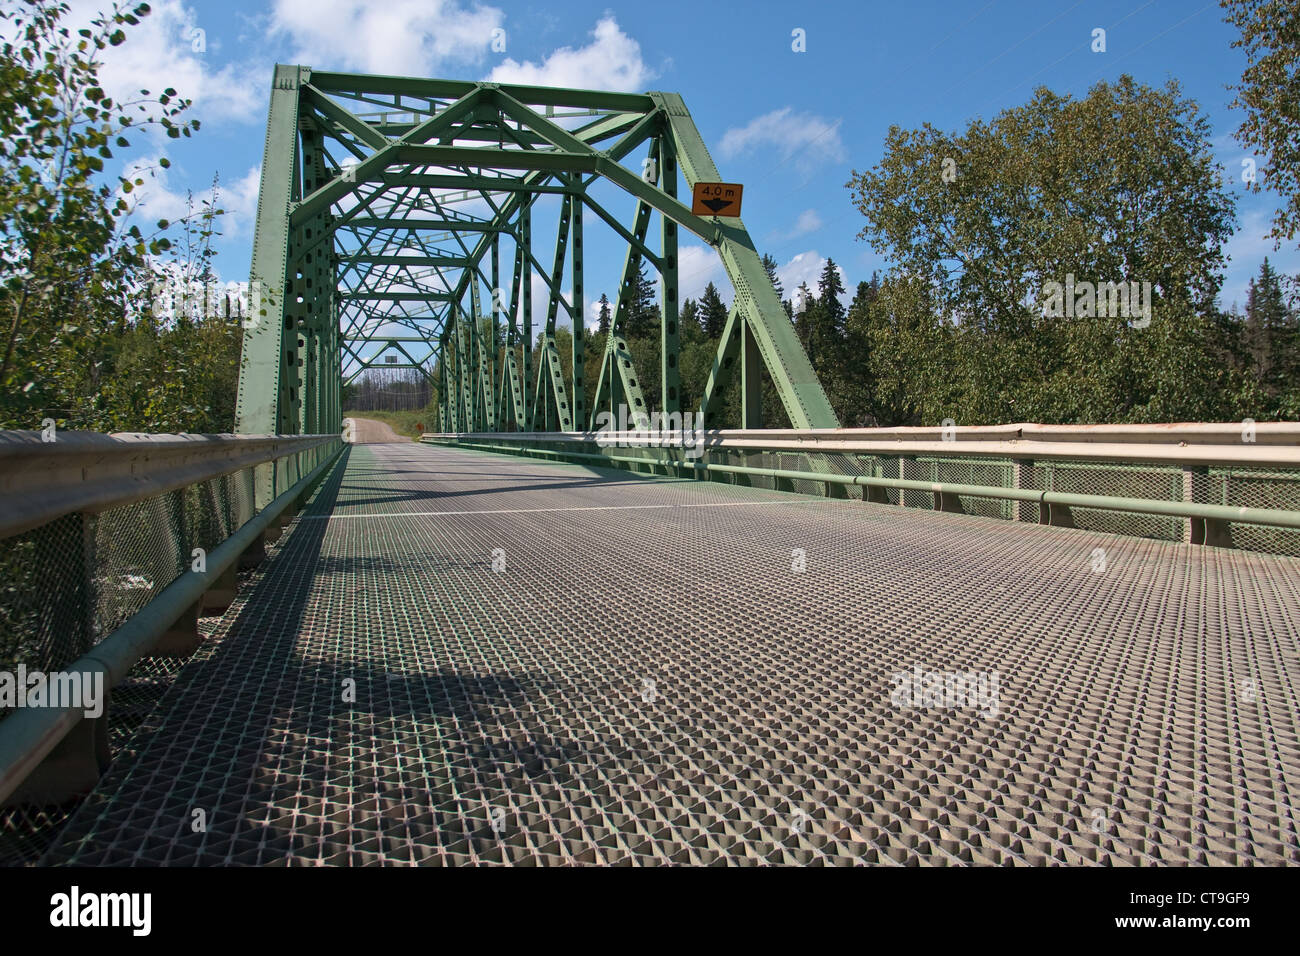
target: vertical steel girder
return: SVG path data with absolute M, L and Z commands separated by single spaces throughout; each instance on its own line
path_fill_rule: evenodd
M 661 306 L 662 314 L 660 348 L 661 364 L 661 386 L 660 407 L 662 412 L 669 415 L 681 412 L 679 358 L 680 354 L 678 284 L 678 261 L 677 224 L 664 215 L 661 219 Z M 657 141 L 657 150 L 654 159 L 665 195 L 675 199 L 677 192 L 677 167 L 674 143 L 671 136 L 661 136 Z
M 621 421 L 617 408 L 620 403 L 628 404 L 629 418 L 639 430 L 649 428 L 649 408 L 642 393 L 631 352 L 624 334 L 627 313 L 631 305 L 640 271 L 641 255 L 636 244 L 628 244 L 604 355 L 593 403 L 598 407 L 602 395 L 608 392 L 610 414 L 615 421 Z M 643 200 L 639 200 L 636 209 L 633 235 L 638 242 L 644 243 L 650 222 L 651 206 Z
M 682 412 L 678 257 L 679 229 L 685 227 L 717 250 L 736 297 L 698 410 L 717 426 L 717 396 L 740 364 L 743 426 L 761 428 L 764 369 L 795 428 L 834 427 L 837 421 L 740 218 L 697 217 L 678 199 L 679 189 L 720 177 L 681 97 L 673 93 L 632 94 L 318 72 L 306 67 L 278 65 L 272 83 L 251 275 L 260 310 L 245 324 L 236 427 L 242 433 L 330 432 L 341 428 L 341 389 L 394 350 L 436 385 L 444 430 L 588 429 L 598 412 L 626 402 L 637 425 L 648 425 L 652 401 L 663 414 Z M 584 217 L 590 210 L 627 249 L 610 330 L 596 383 L 585 382 Z M 659 394 L 645 396 L 624 329 L 643 262 L 660 273 Z M 561 197 L 554 256 L 549 269 L 533 256 L 534 203 L 547 194 Z M 596 181 L 609 182 L 637 200 L 632 224 L 624 225 L 587 192 Z M 556 337 L 561 308 L 572 328 L 572 369 L 566 377 Z M 534 331 L 532 280 L 535 268 L 548 297 L 545 325 Z M 515 245 L 509 296 L 501 285 L 501 241 Z M 642 146 L 649 152 L 642 171 L 622 164 Z M 661 217 L 658 251 L 647 245 L 651 217 Z M 562 294 L 567 261 L 570 292 Z

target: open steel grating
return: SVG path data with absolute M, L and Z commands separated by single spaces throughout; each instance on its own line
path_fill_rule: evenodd
M 318 491 L 252 589 L 241 596 L 61 835 L 44 862 L 83 864 L 951 864 L 1227 864 L 1300 862 L 1296 808 L 1300 782 L 1300 563 L 1290 558 L 791 494 L 719 483 L 673 480 L 435 446 L 356 446 Z M 893 699 L 901 676 L 925 672 L 998 675 L 997 693 L 947 706 Z

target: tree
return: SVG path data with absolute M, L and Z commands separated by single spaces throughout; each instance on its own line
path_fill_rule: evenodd
M 762 258 L 762 264 L 776 292 L 779 299 L 784 299 L 784 291 L 783 286 L 777 274 L 778 263 L 776 259 L 769 254 L 765 253 Z
M 704 332 L 700 322 L 699 307 L 698 303 L 693 299 L 688 298 L 683 302 L 679 311 L 679 321 L 680 337 L 682 342 L 698 341 L 704 337 Z
M 122 176 L 106 175 L 104 163 L 128 147 L 135 130 L 155 126 L 174 139 L 198 129 L 198 122 L 179 118 L 191 103 L 169 88 L 159 95 L 119 103 L 107 95 L 100 82 L 101 55 L 126 41 L 126 30 L 150 12 L 147 3 L 101 15 L 75 34 L 62 23 L 68 5 L 44 0 L 28 0 L 0 13 L 11 39 L 0 46 L 0 317 L 0 426 L 32 428 L 46 415 L 74 427 L 141 428 L 142 422 L 113 420 L 99 404 L 101 390 L 114 374 L 114 363 L 129 351 L 124 340 L 133 331 L 130 316 L 147 313 L 145 294 L 150 285 L 147 258 L 166 251 L 168 222 L 160 220 L 149 236 L 131 221 L 131 195 L 153 167 Z M 157 381 L 163 371 L 156 368 L 147 380 Z
M 954 360 L 957 329 L 940 316 L 933 300 L 933 290 L 923 281 L 890 275 L 872 292 L 857 297 L 848 315 L 851 332 L 864 340 L 867 355 L 865 407 L 859 420 L 842 419 L 847 424 L 858 421 L 870 426 L 939 425 L 946 416 L 962 421 L 955 412 L 962 386 L 961 372 Z
M 875 423 L 871 405 L 874 383 L 872 367 L 871 331 L 876 313 L 875 304 L 880 288 L 879 274 L 874 272 L 871 281 L 859 282 L 853 299 L 845 316 L 843 375 L 840 381 L 839 403 L 834 407 L 842 424 L 848 427 L 863 427 Z
M 1227 22 L 1239 28 L 1241 35 L 1232 45 L 1243 49 L 1249 61 L 1239 85 L 1233 87 L 1236 96 L 1230 107 L 1243 109 L 1246 115 L 1236 134 L 1243 147 L 1263 154 L 1266 162 L 1247 183 L 1255 193 L 1266 187 L 1283 199 L 1283 206 L 1275 212 L 1270 237 L 1278 241 L 1294 239 L 1300 227 L 1300 6 L 1292 0 L 1221 0 Z
M 845 401 L 844 379 L 851 373 L 846 352 L 845 308 L 839 297 L 845 292 L 839 269 L 832 260 L 828 259 L 819 278 L 817 296 L 807 303 L 804 314 L 797 317 L 796 323 L 809 358 L 833 407 L 839 412 Z M 800 290 L 806 296 L 806 284 Z
M 647 276 L 644 260 L 639 260 L 637 272 L 634 277 L 633 288 L 627 302 L 621 330 L 624 336 L 629 339 L 657 338 L 659 330 L 660 318 L 656 297 L 655 283 Z
M 806 281 L 802 281 L 791 298 L 791 315 L 797 334 L 807 354 L 813 348 L 813 321 L 812 312 L 816 304 L 816 300 Z
M 602 335 L 607 335 L 610 328 L 611 317 L 610 304 L 607 295 L 602 293 L 599 302 L 598 325 L 598 332 Z
M 1296 310 L 1288 308 L 1284 298 L 1280 277 L 1265 258 L 1258 277 L 1252 279 L 1249 286 L 1243 333 L 1245 349 L 1250 359 L 1251 371 L 1268 402 L 1268 416 L 1294 417 L 1300 403 L 1300 332 Z
M 828 258 L 818 282 L 817 306 L 815 313 L 816 330 L 819 347 L 825 356 L 834 350 L 836 343 L 843 340 L 845 329 L 845 308 L 839 298 L 845 291 L 839 269 L 832 259 Z
M 709 282 L 701 297 L 699 304 L 699 316 L 706 337 L 716 345 L 722 336 L 728 316 L 728 310 L 713 282 Z
M 1114 83 L 1097 83 L 1082 100 L 1038 89 L 1031 102 L 949 136 L 928 125 L 916 130 L 890 129 L 882 162 L 868 172 L 855 172 L 848 185 L 867 222 L 860 236 L 891 258 L 894 279 L 925 282 L 939 312 L 956 327 L 962 392 L 959 422 L 1149 420 L 1149 416 L 1205 413 L 1209 388 L 1220 401 L 1241 384 L 1218 379 L 1228 364 L 1215 301 L 1233 208 L 1217 170 L 1207 121 L 1194 102 L 1182 98 L 1175 82 L 1154 90 L 1123 76 Z M 1068 319 L 1045 314 L 1047 283 L 1071 284 L 1076 280 L 1092 284 L 1149 282 L 1152 328 L 1135 328 L 1135 316 L 1099 309 L 1081 297 L 1080 313 Z

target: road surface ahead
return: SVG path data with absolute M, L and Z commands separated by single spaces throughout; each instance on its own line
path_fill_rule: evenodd
M 354 444 L 361 444 L 402 442 L 410 440 L 399 435 L 385 422 L 353 416 L 347 416 L 354 424 Z
M 1298 863 L 1296 806 L 1300 788 L 1300 562 L 1285 558 L 581 467 L 405 442 L 350 447 L 310 504 L 50 851 L 45 862 L 116 864 L 609 863 Z

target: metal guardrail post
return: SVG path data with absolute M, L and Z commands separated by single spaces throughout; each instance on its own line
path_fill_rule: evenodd
M 223 613 L 233 602 L 237 592 L 237 571 L 235 565 L 231 565 L 220 573 L 201 599 L 200 615 L 207 615 Z
M 198 628 L 198 619 L 202 612 L 202 596 L 184 611 L 163 633 L 151 653 L 156 656 L 174 658 L 188 658 L 199 648 L 203 640 Z
M 863 495 L 864 500 L 870 503 L 891 505 L 892 503 L 886 488 L 876 484 L 864 486 Z M 884 472 L 886 459 L 880 456 L 872 456 L 870 465 L 871 477 L 878 478 L 885 478 Z
M 1018 490 L 1026 490 L 1032 475 L 1033 462 L 1027 459 L 1017 458 L 1012 461 L 1012 475 L 1011 488 Z M 1021 509 L 1018 503 L 1012 502 L 1012 520 L 1019 521 L 1023 520 Z
M 1223 547 L 1233 547 L 1231 530 L 1229 522 L 1216 518 L 1189 516 L 1184 523 L 1183 541 L 1190 544 Z M 1182 471 L 1182 500 L 1189 503 L 1214 504 L 1209 499 L 1210 470 L 1208 466 L 1185 466 Z

